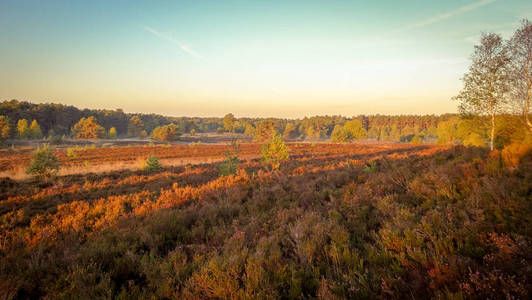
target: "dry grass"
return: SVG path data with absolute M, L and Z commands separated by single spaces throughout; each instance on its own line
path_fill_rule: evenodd
M 135 161 L 120 161 L 109 163 L 105 163 L 91 164 L 89 161 L 88 165 L 83 164 L 63 166 L 56 175 L 60 176 L 95 173 L 102 173 L 127 170 L 137 170 L 142 169 L 147 158 L 143 156 L 139 156 Z M 223 161 L 225 158 L 217 156 L 219 157 L 183 158 L 160 159 L 160 162 L 163 167 L 171 167 L 189 165 L 209 164 Z M 12 169 L 0 172 L 0 178 L 5 177 L 15 180 L 23 180 L 28 179 L 32 176 L 25 173 L 25 166 L 17 166 Z M 258 155 L 246 155 L 239 157 L 243 160 L 249 160 L 258 158 Z

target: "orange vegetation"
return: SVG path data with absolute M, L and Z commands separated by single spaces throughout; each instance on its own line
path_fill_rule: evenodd
M 243 162 L 236 175 L 220 177 L 215 164 L 165 166 L 155 173 L 129 170 L 92 174 L 60 176 L 52 182 L 0 179 L 0 293 L 10 298 L 172 298 L 183 299 L 206 298 L 426 298 L 470 298 L 492 296 L 524 298 L 530 295 L 531 261 L 530 251 L 531 231 L 532 158 L 524 154 L 513 171 L 493 162 L 501 159 L 480 148 L 422 146 L 382 144 L 366 145 L 290 144 L 290 159 L 276 172 L 267 172 L 259 160 L 253 159 Z M 127 160 L 152 153 L 162 158 L 214 156 L 223 154 L 228 146 L 174 146 L 89 149 L 77 158 L 95 162 Z M 240 147 L 243 154 L 256 155 L 260 145 L 247 144 Z M 26 154 L 11 154 L 10 166 L 24 161 Z M 63 152 L 59 152 L 61 161 L 71 163 Z

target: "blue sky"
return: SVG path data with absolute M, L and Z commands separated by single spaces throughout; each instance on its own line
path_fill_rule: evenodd
M 92 108 L 121 108 L 129 112 L 150 112 L 179 116 L 221 116 L 230 111 L 237 116 L 262 116 L 301 117 L 307 115 L 339 114 L 347 116 L 372 113 L 391 114 L 417 114 L 455 112 L 456 104 L 449 99 L 461 89 L 460 78 L 467 69 L 469 56 L 482 31 L 492 31 L 507 37 L 518 27 L 520 18 L 532 19 L 532 1 L 504 0 L 456 1 L 121 1 L 0 1 L 0 100 L 16 99 L 37 102 L 57 102 Z

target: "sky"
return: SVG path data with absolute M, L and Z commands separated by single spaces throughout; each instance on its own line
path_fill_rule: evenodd
M 64 103 L 82 108 L 123 109 L 127 112 L 155 113 L 173 116 L 221 116 L 230 112 L 239 117 L 300 117 L 316 115 L 403 114 L 439 114 L 456 111 L 457 103 L 451 100 L 463 86 L 460 79 L 467 70 L 471 53 L 482 32 L 494 32 L 510 38 L 522 18 L 532 19 L 532 1 L 511 0 L 389 1 L 224 1 L 52 1 L 0 0 L 0 100 L 15 99 L 39 103 L 44 102 Z

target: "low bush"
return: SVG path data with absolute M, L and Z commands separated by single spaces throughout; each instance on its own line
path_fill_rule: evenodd
M 280 134 L 274 131 L 272 134 L 273 136 L 271 140 L 267 143 L 262 146 L 261 151 L 261 155 L 263 162 L 270 165 L 272 170 L 275 170 L 279 168 L 282 161 L 288 160 L 289 156 L 289 149 L 284 142 Z
M 529 154 L 532 150 L 532 145 L 517 143 L 513 143 L 509 145 L 504 147 L 501 152 L 501 156 L 505 165 L 510 169 L 515 169 L 519 164 L 521 160 L 525 155 Z
M 226 151 L 225 154 L 226 160 L 223 162 L 217 165 L 220 175 L 220 176 L 235 175 L 237 172 L 238 167 L 241 161 L 239 160 L 240 147 L 236 140 L 232 140 L 232 150 L 230 151 Z
M 45 145 L 36 149 L 33 153 L 33 157 L 30 162 L 30 164 L 26 170 L 26 173 L 39 177 L 49 177 L 56 174 L 59 169 L 59 165 L 57 157 L 53 155 L 51 150 L 48 145 Z
M 161 167 L 161 163 L 160 165 L 159 160 L 156 156 L 153 155 L 150 155 L 146 160 L 144 166 L 144 170 L 150 172 L 154 171 L 158 171 Z

